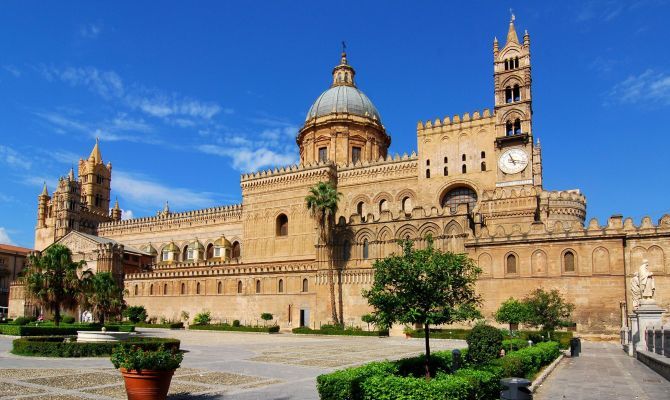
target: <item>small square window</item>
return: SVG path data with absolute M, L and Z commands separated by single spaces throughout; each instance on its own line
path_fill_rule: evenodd
M 352 150 L 352 163 L 356 163 L 360 161 L 361 157 L 361 147 L 353 147 Z
M 318 158 L 319 162 L 324 162 L 328 160 L 327 149 L 327 147 L 322 147 L 318 149 Z

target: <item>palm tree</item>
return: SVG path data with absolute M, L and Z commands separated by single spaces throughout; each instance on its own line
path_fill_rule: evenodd
M 80 280 L 78 274 L 79 270 L 85 265 L 85 261 L 73 262 L 70 250 L 61 244 L 54 244 L 40 254 L 29 256 L 29 266 L 24 275 L 27 294 L 40 306 L 53 312 L 55 325 L 58 326 L 61 320 L 61 308 L 72 309 L 77 305 L 81 289 Z
M 125 290 L 119 286 L 113 276 L 110 272 L 101 272 L 93 275 L 90 271 L 86 271 L 83 275 L 82 284 L 82 304 L 86 307 L 92 308 L 99 322 L 103 324 L 108 316 L 119 316 L 125 307 L 125 302 L 123 298 Z
M 338 202 L 341 195 L 331 182 L 319 182 L 309 189 L 309 194 L 305 199 L 307 208 L 312 216 L 316 220 L 319 231 L 319 240 L 320 244 L 325 245 L 328 255 L 328 279 L 330 295 L 332 318 L 335 324 L 341 324 L 337 314 L 335 295 L 335 287 L 333 273 L 332 251 L 331 240 L 332 228 L 334 225 L 334 220 L 338 207 Z

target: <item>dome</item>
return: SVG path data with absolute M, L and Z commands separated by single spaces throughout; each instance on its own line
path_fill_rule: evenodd
M 320 95 L 312 105 L 306 117 L 306 120 L 327 115 L 333 113 L 346 113 L 371 118 L 381 124 L 381 118 L 376 108 L 367 96 L 355 86 L 340 85 L 331 87 Z
M 222 235 L 221 237 L 214 242 L 214 245 L 219 246 L 226 248 L 228 248 L 232 247 L 232 245 L 230 241 L 224 236 L 226 235 Z

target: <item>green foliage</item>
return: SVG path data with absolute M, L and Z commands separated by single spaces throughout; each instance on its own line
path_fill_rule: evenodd
M 148 328 L 155 328 L 176 329 L 180 329 L 184 328 L 184 326 L 183 322 L 168 322 L 157 324 L 152 324 L 141 322 L 143 323 L 137 323 L 136 325 L 137 327 Z
M 263 319 L 267 324 L 267 321 L 269 321 L 273 319 L 273 315 L 270 313 L 262 313 L 260 317 L 261 317 L 262 321 Z
M 372 362 L 359 367 L 345 369 L 328 374 L 321 375 L 317 377 L 317 387 L 321 400 L 363 399 L 363 394 L 361 388 L 361 383 L 370 377 L 391 375 L 397 373 L 398 369 L 394 363 L 387 361 L 383 362 Z
M 510 297 L 509 299 L 502 303 L 495 313 L 494 317 L 497 322 L 500 323 L 516 324 L 524 322 L 528 319 L 528 308 L 525 303 Z
M 113 351 L 111 357 L 111 361 L 115 368 L 123 368 L 129 371 L 141 372 L 143 370 L 150 370 L 171 371 L 177 369 L 180 365 L 184 355 L 176 349 L 166 350 L 164 346 L 152 351 L 144 350 L 136 346 L 119 345 Z
M 346 328 L 344 329 L 336 325 L 322 325 L 320 329 L 311 329 L 307 327 L 303 327 L 293 328 L 292 332 L 296 334 L 305 334 L 328 335 L 355 336 L 388 336 L 388 331 L 364 331 L 360 329 Z
M 30 325 L 19 326 L 13 325 L 0 325 L 0 334 L 19 336 L 40 336 L 63 335 L 76 335 L 78 331 L 99 331 L 103 326 L 99 324 L 76 323 L 74 324 L 60 324 L 56 326 L 50 323 L 43 323 L 38 326 Z M 134 325 L 106 324 L 105 327 L 108 331 L 134 332 Z
M 430 338 L 443 339 L 458 339 L 465 340 L 470 332 L 470 329 L 430 329 Z M 425 333 L 424 329 L 412 330 L 410 329 L 409 333 L 411 337 L 420 338 L 425 338 Z
M 40 254 L 29 256 L 28 268 L 24 272 L 26 293 L 35 303 L 52 312 L 57 326 L 61 319 L 61 309 L 74 309 L 79 302 L 82 291 L 82 286 L 78 274 L 85 262 L 73 262 L 70 251 L 66 246 L 59 244 L 53 244 Z
M 76 342 L 74 336 L 46 336 L 44 337 L 25 337 L 13 340 L 13 346 L 12 353 L 17 355 L 30 356 L 53 357 L 88 357 L 109 356 L 115 347 L 119 345 L 117 342 Z M 180 341 L 176 339 L 156 338 L 132 338 L 123 342 L 124 344 L 131 345 L 147 350 L 155 350 L 162 346 L 172 349 L 178 350 L 180 345 Z
M 502 366 L 502 372 L 504 376 L 523 377 L 530 379 L 539 371 L 541 367 L 550 363 L 559 356 L 560 352 L 558 343 L 554 342 L 544 342 L 531 347 L 527 347 L 511 353 L 496 361 L 496 365 Z
M 20 330 L 22 326 L 23 325 L 11 324 L 1 324 L 0 327 L 0 334 L 4 335 L 21 336 Z
M 211 315 L 210 311 L 204 311 L 202 312 L 197 314 L 194 318 L 194 324 L 199 325 L 209 325 L 211 321 Z
M 94 313 L 97 317 L 97 320 L 104 323 L 107 318 L 120 316 L 126 306 L 124 298 L 124 289 L 119 285 L 110 272 L 101 272 L 94 274 L 87 271 L 83 274 L 81 282 L 82 294 L 83 294 L 81 302 L 83 308 L 92 308 Z
M 528 341 L 523 339 L 516 338 L 514 339 L 509 339 L 503 340 L 502 347 L 506 352 L 515 351 L 519 350 L 523 348 L 528 347 Z
M 24 317 L 19 317 L 12 321 L 13 326 L 14 325 L 19 325 L 19 326 L 28 324 L 30 321 L 28 318 Z
M 75 317 L 70 315 L 64 315 L 62 318 L 62 322 L 65 324 L 73 324 L 75 321 Z
M 135 324 L 146 321 L 147 315 L 146 308 L 140 305 L 138 306 L 130 306 L 126 308 L 123 312 L 123 316 Z
M 466 340 L 468 344 L 468 361 L 475 365 L 483 365 L 497 358 L 502 348 L 503 336 L 501 331 L 493 326 L 482 324 L 477 324 L 471 331 Z
M 233 327 L 240 327 L 241 325 L 240 326 L 240 321 L 238 320 L 234 320 L 232 324 Z
M 279 325 L 267 326 L 247 326 L 223 324 L 203 325 L 198 325 L 196 324 L 188 326 L 190 330 L 207 330 L 230 331 L 252 332 L 269 333 L 275 333 L 279 332 Z
M 185 311 L 182 311 L 180 317 L 181 315 L 181 319 L 185 322 L 189 321 L 190 317 L 190 316 L 189 312 Z
M 524 300 L 528 310 L 528 317 L 526 322 L 533 326 L 541 326 L 543 330 L 554 330 L 559 324 L 563 320 L 569 319 L 571 314 L 574 309 L 574 304 L 570 303 L 565 300 L 557 289 L 553 289 L 550 291 L 545 291 L 542 287 L 532 291 Z

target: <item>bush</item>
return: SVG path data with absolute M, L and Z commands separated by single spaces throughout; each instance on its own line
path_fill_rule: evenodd
M 460 339 L 465 340 L 470 332 L 470 329 L 430 329 L 430 338 L 439 339 Z M 424 338 L 425 334 L 424 329 L 420 329 L 413 331 L 409 332 L 411 337 L 420 338 Z
M 129 371 L 133 370 L 139 373 L 144 370 L 172 371 L 179 368 L 180 364 L 183 359 L 183 354 L 176 349 L 166 350 L 162 344 L 156 351 L 144 350 L 134 346 L 130 346 L 118 345 L 113 351 L 110 359 L 115 368 L 123 368 Z
M 146 310 L 144 306 L 130 306 L 123 311 L 123 316 L 133 323 L 143 322 L 147 319 L 147 314 Z
M 388 336 L 388 331 L 364 331 L 360 329 L 353 329 L 351 328 L 343 329 L 333 325 L 322 325 L 321 329 L 311 329 L 307 327 L 300 327 L 292 329 L 292 333 L 297 334 L 305 334 L 328 335 L 357 336 Z
M 52 336 L 50 337 L 24 337 L 13 341 L 12 354 L 28 356 L 59 357 L 86 357 L 109 356 L 115 347 L 120 344 L 117 342 L 80 342 L 72 341 L 75 337 L 59 336 Z M 156 338 L 131 338 L 122 342 L 125 345 L 131 345 L 146 350 L 157 350 L 161 345 L 166 348 L 178 350 L 180 345 L 180 341 L 176 339 Z
M 528 343 L 526 340 L 520 339 L 505 339 L 507 340 L 503 340 L 502 347 L 506 352 L 516 351 L 526 347 L 528 347 Z
M 14 325 L 18 325 L 20 326 L 28 324 L 30 322 L 29 318 L 23 317 L 19 317 L 12 321 L 13 326 Z
M 70 315 L 64 315 L 61 322 L 65 324 L 73 324 L 75 321 L 75 317 Z
M 78 331 L 94 331 L 101 330 L 102 326 L 99 324 L 62 324 L 58 327 L 50 323 L 43 323 L 38 326 L 30 325 L 17 326 L 15 325 L 0 325 L 0 333 L 7 335 L 22 336 L 41 336 L 64 335 L 76 335 Z M 134 332 L 134 325 L 112 324 L 107 324 L 103 326 L 109 331 L 118 332 Z
M 273 315 L 270 313 L 262 313 L 260 317 L 261 317 L 261 319 L 265 321 L 269 321 L 273 319 Z
M 208 325 L 211 321 L 211 315 L 210 311 L 204 311 L 202 312 L 197 314 L 194 318 L 194 324 L 197 325 Z
M 238 320 L 234 320 L 232 324 L 233 327 L 240 327 L 240 321 Z
M 468 361 L 475 365 L 480 365 L 485 364 L 497 358 L 502 348 L 503 335 L 500 330 L 492 326 L 483 324 L 478 324 L 471 331 L 466 340 L 468 344 Z
M 183 322 L 171 322 L 167 322 L 158 324 L 151 324 L 142 322 L 137 324 L 136 323 L 136 327 L 149 328 L 154 328 L 175 329 L 180 329 L 184 328 L 184 326 Z
M 250 332 L 271 333 L 275 333 L 279 332 L 279 325 L 269 326 L 233 326 L 226 324 L 214 324 L 212 325 L 190 325 L 188 329 L 197 330 L 208 330 L 231 331 Z
M 350 368 L 323 375 L 317 376 L 317 387 L 321 400 L 362 399 L 361 383 L 370 377 L 384 375 L 394 374 L 398 371 L 398 367 L 394 363 L 387 361 L 382 362 L 372 362 L 360 367 Z
M 549 364 L 560 355 L 559 346 L 557 342 L 544 342 L 531 347 L 527 347 L 515 352 L 510 353 L 496 362 L 502 367 L 503 376 L 525 377 L 532 380 L 534 374 L 538 372 L 542 366 Z

